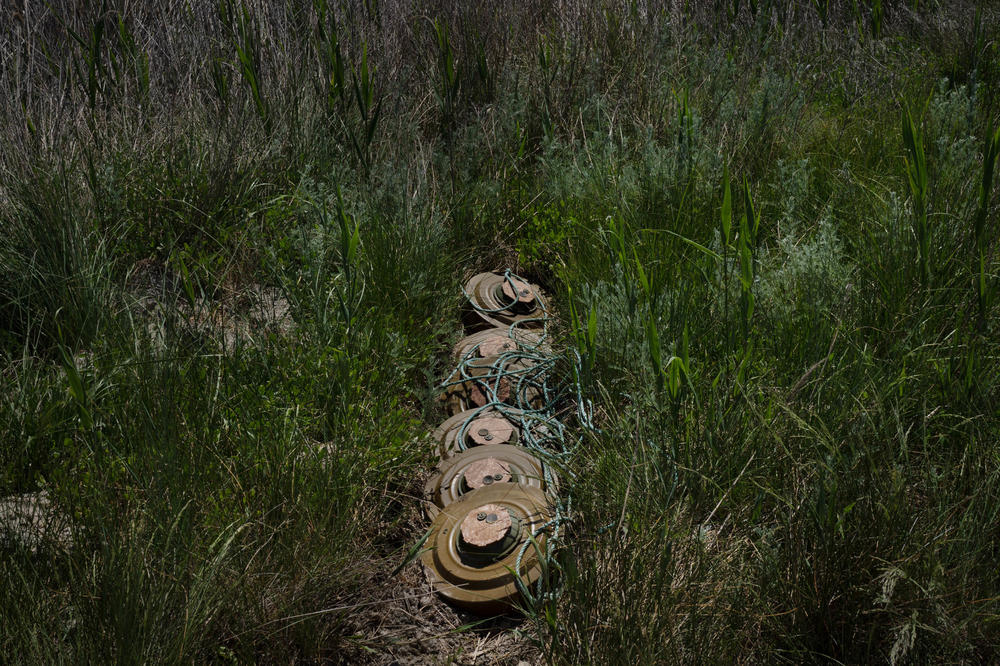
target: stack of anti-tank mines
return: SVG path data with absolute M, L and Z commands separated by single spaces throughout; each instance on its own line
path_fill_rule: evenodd
M 431 585 L 447 601 L 481 614 L 496 614 L 510 609 L 542 587 L 545 558 L 558 534 L 564 511 L 557 495 L 557 478 L 553 465 L 563 453 L 563 425 L 553 417 L 553 408 L 561 396 L 547 384 L 555 361 L 547 339 L 549 316 L 548 301 L 538 286 L 507 272 L 476 274 L 464 287 L 468 302 L 463 316 L 468 336 L 457 344 L 453 353 L 457 365 L 443 385 L 443 399 L 451 416 L 434 431 L 441 459 L 425 485 L 424 508 L 432 523 L 422 557 Z

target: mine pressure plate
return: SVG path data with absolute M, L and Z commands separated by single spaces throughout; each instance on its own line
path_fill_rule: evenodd
M 482 446 L 467 450 L 441 463 L 425 484 L 425 509 L 432 520 L 440 509 L 453 503 L 472 491 L 497 484 L 516 484 L 552 491 L 547 486 L 545 470 L 541 461 L 525 448 L 507 445 Z
M 553 513 L 550 501 L 541 489 L 506 483 L 502 483 L 473 490 L 459 500 L 442 509 L 432 523 L 426 549 L 421 555 L 429 580 L 436 591 L 448 601 L 481 614 L 495 614 L 509 609 L 517 599 L 519 594 L 515 576 L 520 576 L 523 585 L 532 585 L 541 575 L 540 556 L 544 557 L 548 537 L 541 528 L 550 520 Z M 522 552 L 522 548 L 531 535 L 535 539 Z
M 502 444 L 517 444 L 520 439 L 519 429 L 497 410 L 474 408 L 459 413 L 447 419 L 433 432 L 433 436 L 439 443 L 439 454 L 442 461 L 446 460 L 464 450 L 478 446 Z M 519 410 L 507 409 L 511 414 L 518 414 Z M 459 438 L 463 435 L 464 426 L 464 436 L 460 443 Z
M 547 308 L 547 300 L 538 286 L 515 278 L 490 272 L 475 275 L 466 283 L 465 290 L 469 297 L 470 305 L 466 319 L 469 326 L 474 328 L 486 325 L 493 327 L 503 327 L 517 323 L 519 328 L 527 328 L 541 327 Z

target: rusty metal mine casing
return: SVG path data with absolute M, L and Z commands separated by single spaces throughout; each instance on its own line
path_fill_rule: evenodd
M 548 537 L 541 528 L 550 521 L 554 512 L 550 500 L 542 490 L 513 484 L 500 484 L 477 489 L 441 510 L 432 524 L 426 550 L 420 555 L 429 581 L 437 593 L 452 603 L 482 615 L 497 614 L 510 610 L 519 597 L 515 576 L 515 570 L 524 585 L 531 585 L 538 581 L 542 572 L 540 557 L 544 557 Z M 526 547 L 518 570 L 518 555 L 531 534 L 536 541 Z
M 455 359 L 460 361 L 469 358 L 483 358 L 521 350 L 531 350 L 546 353 L 550 352 L 549 344 L 542 342 L 542 336 L 539 332 L 506 327 L 498 328 L 494 327 L 482 330 L 465 337 L 458 342 L 453 349 L 453 355 Z
M 521 438 L 519 429 L 502 413 L 493 409 L 472 408 L 451 416 L 435 429 L 431 436 L 439 443 L 439 456 L 442 462 L 465 450 L 478 446 L 505 444 L 517 445 Z M 511 408 L 504 409 L 515 417 L 521 411 Z M 462 433 L 462 428 L 466 423 L 464 441 L 460 443 L 459 438 Z
M 507 445 L 482 446 L 467 450 L 439 464 L 425 484 L 423 505 L 429 518 L 433 520 L 442 508 L 446 507 L 477 489 L 502 484 L 514 484 L 554 492 L 546 483 L 546 471 L 542 462 L 526 448 Z
M 470 330 L 477 330 L 486 327 L 507 327 L 516 323 L 518 328 L 541 328 L 548 309 L 548 300 L 538 286 L 518 279 L 507 280 L 504 275 L 490 272 L 474 275 L 464 287 L 470 302 L 464 317 L 465 323 Z
M 534 406 L 541 400 L 541 394 L 537 389 L 521 381 L 525 376 L 529 376 L 535 364 L 528 359 L 508 358 L 501 356 L 491 356 L 486 358 L 476 359 L 465 364 L 465 369 L 470 379 L 451 386 L 446 390 L 442 397 L 446 404 L 448 412 L 453 415 L 471 409 L 488 406 L 494 394 L 498 401 L 513 407 Z

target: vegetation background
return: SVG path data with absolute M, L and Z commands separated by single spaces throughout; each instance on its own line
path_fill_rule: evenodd
M 990 663 L 1000 647 L 1000 296 L 1000 220 L 994 180 L 1000 109 L 1000 13 L 994 3 L 950 0 L 412 2 L 407 0 L 0 1 L 0 493 L 47 507 L 48 525 L 29 538 L 7 525 L 2 540 L 0 655 L 9 663 L 534 661 L 552 664 L 705 662 Z M 553 293 L 565 346 L 581 350 L 583 391 L 594 402 L 595 422 L 572 461 L 576 515 L 566 547 L 552 560 L 561 593 L 528 610 L 512 632 L 493 624 L 459 627 L 476 644 L 503 634 L 518 647 L 478 655 L 464 643 L 435 643 L 426 610 L 404 604 L 421 580 L 415 565 L 394 572 L 424 528 L 414 502 L 433 457 L 426 433 L 444 417 L 433 396 L 459 332 L 460 283 L 474 271 L 512 267 Z

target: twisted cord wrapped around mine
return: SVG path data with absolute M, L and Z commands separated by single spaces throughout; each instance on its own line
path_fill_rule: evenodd
M 566 474 L 564 464 L 580 442 L 555 415 L 560 405 L 572 399 L 579 426 L 591 428 L 590 405 L 583 400 L 578 382 L 580 359 L 574 348 L 568 352 L 572 381 L 551 385 L 550 380 L 557 359 L 548 340 L 549 311 L 547 299 L 539 287 L 510 272 L 477 274 L 466 285 L 465 291 L 469 301 L 466 320 L 470 328 L 479 330 L 455 345 L 456 368 L 441 385 L 452 416 L 434 432 L 441 446 L 441 465 L 426 490 L 433 495 L 443 483 L 453 487 L 464 459 L 456 466 L 452 461 L 463 455 L 476 459 L 463 469 L 482 476 L 482 483 L 465 481 L 462 489 L 437 515 L 428 536 L 435 542 L 423 557 L 430 579 L 440 593 L 453 602 L 485 613 L 508 607 L 519 594 L 530 603 L 545 594 L 541 563 L 547 559 L 571 510 L 571 496 L 557 497 L 557 469 Z M 472 562 L 478 567 L 491 551 L 479 552 L 484 547 L 467 541 L 447 541 L 447 533 L 456 539 L 456 531 L 501 549 L 503 565 L 512 578 L 487 594 L 480 589 L 470 592 L 479 582 L 467 571 Z M 486 493 L 500 492 L 514 497 L 521 492 L 544 500 L 547 509 L 536 512 L 531 521 L 521 521 L 513 510 L 508 517 L 491 509 L 461 514 L 473 502 L 485 501 Z M 520 469 L 516 472 L 488 450 L 518 448 L 529 450 L 541 467 L 541 475 L 524 474 L 529 483 L 520 483 Z M 464 556 L 467 560 L 457 563 L 452 555 Z
M 543 341 L 543 331 L 504 326 L 485 329 L 462 338 L 453 349 L 453 355 L 457 361 L 494 356 L 519 350 L 539 352 L 544 351 L 546 355 L 551 353 L 549 345 Z
M 554 361 L 527 352 L 516 351 L 483 358 L 466 358 L 459 362 L 455 370 L 442 386 L 446 389 L 443 396 L 449 409 L 453 414 L 473 408 L 501 404 L 524 410 L 534 409 L 546 402 L 549 395 L 546 377 Z
M 479 488 L 506 483 L 537 488 L 550 492 L 555 492 L 557 480 L 555 476 L 540 459 L 527 449 L 522 447 L 501 444 L 492 446 L 482 446 L 467 450 L 440 463 L 425 485 L 424 506 L 429 517 L 433 519 L 440 509 L 458 500 L 466 494 Z
M 519 326 L 523 328 L 531 328 L 544 327 L 548 317 L 548 303 L 538 286 L 527 282 L 509 271 L 501 275 L 496 273 L 481 273 L 470 278 L 464 289 L 469 305 L 466 315 L 466 322 L 470 328 Z

